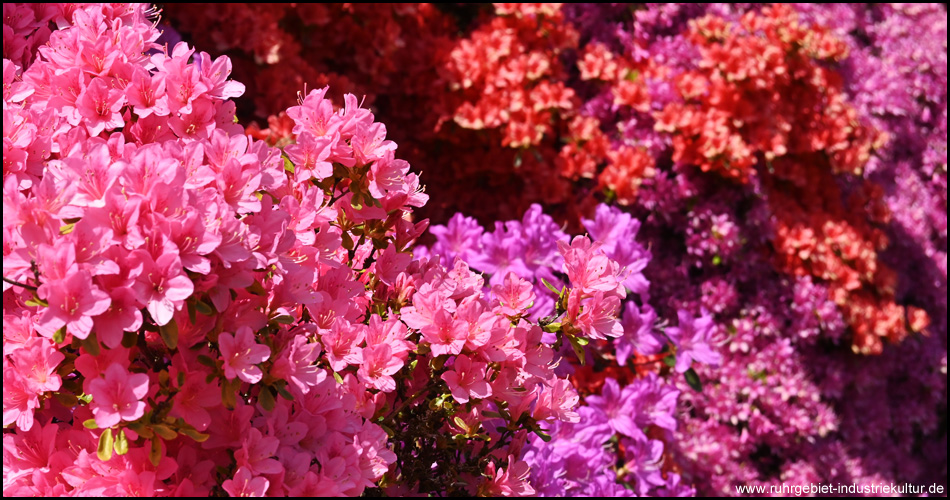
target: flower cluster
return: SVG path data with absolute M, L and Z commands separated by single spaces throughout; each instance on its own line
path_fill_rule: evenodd
M 573 363 L 557 368 L 573 375 L 570 379 L 583 398 L 576 419 L 557 422 L 545 429 L 550 435 L 533 436 L 524 450 L 524 460 L 531 466 L 530 483 L 541 496 L 653 494 L 693 494 L 677 473 L 664 474 L 672 464 L 669 444 L 677 427 L 675 416 L 679 391 L 670 380 L 684 374 L 695 389 L 701 383 L 692 365 L 718 365 L 722 358 L 714 349 L 712 317 L 704 313 L 698 319 L 681 310 L 677 325 L 662 328 L 653 309 L 643 302 L 649 298 L 649 283 L 642 273 L 651 255 L 636 239 L 641 224 L 629 215 L 607 205 L 598 206 L 593 219 L 582 221 L 586 230 L 600 243 L 603 256 L 598 257 L 585 238 L 570 240 L 536 204 L 519 220 L 499 222 L 490 234 L 471 218 L 458 214 L 445 226 L 433 226 L 431 232 L 437 237 L 429 252 L 442 255 L 446 261 L 465 259 L 473 267 L 487 272 L 494 293 L 513 298 L 501 302 L 522 303 L 535 298 L 535 307 L 547 312 L 553 304 L 557 314 L 540 319 L 544 333 L 558 336 L 556 345 L 565 339 L 578 356 Z M 517 274 L 534 283 L 523 282 L 516 292 L 510 279 Z M 616 377 L 626 382 L 621 388 Z
M 734 494 L 734 483 L 768 485 L 824 482 L 946 484 L 947 235 L 946 230 L 946 10 L 939 4 L 544 4 L 446 5 L 164 4 L 162 15 L 143 5 L 4 4 L 4 494 L 356 495 L 653 495 Z
M 429 199 L 379 122 L 348 93 L 341 109 L 326 98 L 327 88 L 312 91 L 286 110 L 292 142 L 281 150 L 250 138 L 234 123 L 235 103 L 245 87 L 229 79 L 230 60 L 195 51 L 182 42 L 171 48 L 156 45 L 159 35 L 143 7 L 117 8 L 90 5 L 59 13 L 70 16 L 27 67 L 4 60 L 4 428 L 4 493 L 14 495 L 357 495 L 370 488 L 419 493 L 532 492 L 519 453 L 528 433 L 556 421 L 576 422 L 577 393 L 554 370 L 561 358 L 540 325 L 527 319 L 534 297 L 532 286 L 511 272 L 489 290 L 461 259 L 446 267 L 407 250 L 428 224 L 413 221 L 413 211 Z M 619 333 L 619 300 L 625 295 L 621 267 L 584 236 L 557 247 L 567 274 L 560 309 L 567 308 L 564 334 L 574 343 Z

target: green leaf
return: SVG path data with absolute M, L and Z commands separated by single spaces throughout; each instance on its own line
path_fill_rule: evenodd
M 551 441 L 552 437 L 539 428 L 533 428 L 532 431 L 537 435 L 546 443 Z
M 489 418 L 503 418 L 503 416 L 499 413 L 492 411 L 487 411 L 487 410 L 482 412 L 482 416 Z
M 161 446 L 161 439 L 157 437 L 152 439 L 149 453 L 149 460 L 153 466 L 157 467 L 161 460 L 162 451 Z
M 552 333 L 558 332 L 561 328 L 562 324 L 558 322 L 556 323 L 551 323 L 542 327 L 543 332 Z
M 138 332 L 127 331 L 123 333 L 123 336 L 121 341 L 121 345 L 126 348 L 131 348 L 135 346 L 137 342 L 138 338 Z
M 469 425 L 459 416 L 454 416 L 453 421 L 456 425 L 458 427 L 463 430 L 467 433 L 471 432 L 470 431 Z
M 206 355 L 198 355 L 196 359 L 199 364 L 212 368 L 216 368 L 216 364 L 213 359 Z
M 561 292 L 555 287 L 553 285 L 543 278 L 541 280 L 543 285 L 556 295 L 560 296 Z
M 120 430 L 117 439 L 115 440 L 114 447 L 115 453 L 121 456 L 126 454 L 129 450 L 129 444 L 124 430 Z
M 258 400 L 264 410 L 269 412 L 274 410 L 275 405 L 276 401 L 274 395 L 271 391 L 270 386 L 262 386 L 258 396 Z
M 53 395 L 59 403 L 68 408 L 75 407 L 79 402 L 78 398 L 74 394 L 67 392 L 57 392 L 53 394 Z
M 285 156 L 284 158 L 283 156 L 284 162 L 284 170 L 292 174 L 296 173 L 295 172 L 295 168 L 294 164 L 290 161 L 290 159 Z
M 236 392 L 229 382 L 221 384 L 222 392 L 222 402 L 227 409 L 232 410 L 236 407 Z
M 137 433 L 141 437 L 147 439 L 151 439 L 155 437 L 155 433 L 148 427 L 147 427 L 142 423 L 138 421 L 128 423 L 128 427 L 133 431 Z
M 344 231 L 341 235 L 342 243 L 343 248 L 347 250 L 354 250 L 354 243 L 351 237 L 348 232 Z
M 252 294 L 260 296 L 267 296 L 267 292 L 259 281 L 255 280 L 250 286 L 246 287 L 246 291 Z
M 294 396 L 287 390 L 285 384 L 279 384 L 275 386 L 275 388 L 278 394 L 285 399 L 290 401 L 294 401 Z
M 197 321 L 197 313 L 196 309 L 195 300 L 189 300 L 186 302 L 189 321 L 193 326 Z
M 270 320 L 278 324 L 282 324 L 289 325 L 295 323 L 295 318 L 291 316 L 287 315 L 280 315 Z
M 73 231 L 75 227 L 75 223 L 69 223 L 71 224 L 66 224 L 60 227 L 60 231 L 61 235 L 65 235 L 69 234 Z
M 179 332 L 178 330 L 177 323 L 174 318 L 167 324 L 159 327 L 159 332 L 166 346 L 171 350 L 175 350 L 177 346 Z
M 670 353 L 662 359 L 664 364 L 669 367 L 675 367 L 676 361 L 676 359 L 675 354 Z
M 114 444 L 112 429 L 110 428 L 104 430 L 100 436 L 97 452 L 97 455 L 100 460 L 104 462 L 110 460 L 112 456 Z
M 29 307 L 48 307 L 48 303 L 44 300 L 36 298 L 26 300 L 24 304 Z
M 65 342 L 66 332 L 66 327 L 64 326 L 57 330 L 53 335 L 53 340 L 55 344 L 61 344 Z
M 97 429 L 98 425 L 96 424 L 95 419 L 88 419 L 83 422 L 83 426 L 88 429 Z
M 81 340 L 81 345 L 90 355 L 94 356 L 98 356 L 100 353 L 100 347 L 95 332 L 91 332 L 87 338 Z
M 177 438 L 177 432 L 167 426 L 163 424 L 155 424 L 151 426 L 153 431 L 159 436 L 163 439 L 168 440 L 172 440 Z
M 702 384 L 698 375 L 693 368 L 691 368 L 684 373 L 687 384 L 696 392 L 702 392 Z
M 179 432 L 189 437 L 195 441 L 201 443 L 207 440 L 210 436 L 210 434 L 205 434 L 191 428 L 181 428 Z
M 333 376 L 336 381 L 340 384 L 342 385 L 344 383 L 343 379 L 338 372 L 333 372 Z
M 576 337 L 568 337 L 569 341 L 574 352 L 578 358 L 581 365 L 586 365 L 586 360 L 585 351 L 582 345 L 579 344 Z
M 215 314 L 215 310 L 213 306 L 208 304 L 201 300 L 195 301 L 195 307 L 198 313 L 207 316 L 212 316 Z
M 712 260 L 712 262 L 714 266 L 718 266 L 721 265 L 722 261 L 722 259 L 720 255 L 715 255 Z

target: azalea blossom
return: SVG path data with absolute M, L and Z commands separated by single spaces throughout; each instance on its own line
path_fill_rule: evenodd
M 236 334 L 221 333 L 218 340 L 226 378 L 230 380 L 236 377 L 248 383 L 258 383 L 264 375 L 261 368 L 256 365 L 265 361 L 270 357 L 270 350 L 267 346 L 258 344 L 253 331 L 248 327 L 244 326 L 237 329 Z
M 148 394 L 149 380 L 148 375 L 141 373 L 135 373 L 131 374 L 119 364 L 113 363 L 103 373 L 104 377 L 93 380 L 88 387 L 92 398 L 91 407 L 97 426 L 103 429 L 112 427 L 122 421 L 133 421 L 138 419 L 144 414 L 147 404 L 141 400 Z

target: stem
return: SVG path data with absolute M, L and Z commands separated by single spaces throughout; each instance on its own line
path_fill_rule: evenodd
M 1 277 L 3 281 L 12 285 L 21 287 L 28 290 L 34 291 L 38 290 L 36 286 L 29 285 L 21 283 L 5 277 Z
M 422 395 L 428 392 L 430 388 L 428 385 L 418 391 L 405 401 L 386 418 L 384 422 L 391 425 L 393 419 L 402 411 L 406 409 L 412 402 Z

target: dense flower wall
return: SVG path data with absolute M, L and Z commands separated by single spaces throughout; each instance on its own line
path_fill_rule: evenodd
M 934 483 L 946 486 L 947 208 L 946 7 L 940 4 L 472 4 L 166 4 L 4 4 L 4 495 L 409 495 L 676 496 L 736 493 L 735 485 Z

